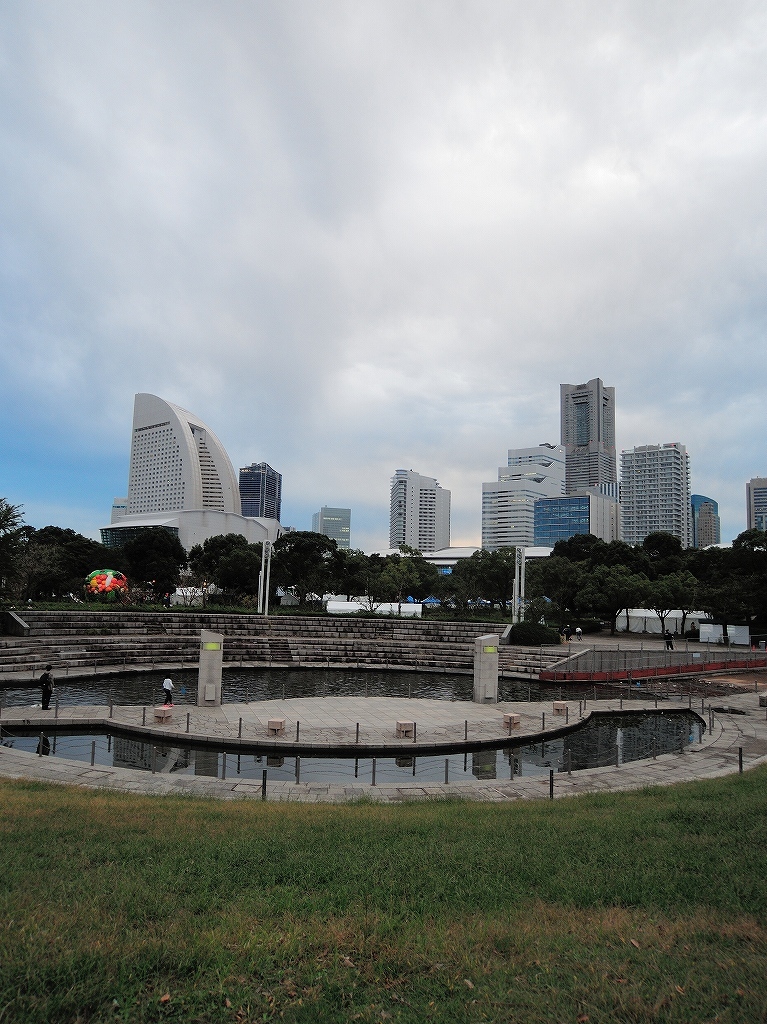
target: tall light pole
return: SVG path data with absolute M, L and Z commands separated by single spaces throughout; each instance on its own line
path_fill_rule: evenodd
M 272 549 L 272 543 L 267 539 L 262 542 L 262 555 L 261 570 L 259 578 L 258 605 L 258 612 L 264 614 L 268 614 L 270 569 Z
M 515 547 L 515 570 L 513 592 L 513 603 L 512 622 L 518 622 L 522 621 L 525 598 L 525 547 Z

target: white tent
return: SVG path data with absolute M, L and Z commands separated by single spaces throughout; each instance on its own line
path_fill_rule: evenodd
M 625 611 L 619 614 L 616 621 L 616 630 L 638 633 L 662 634 L 661 621 L 655 612 L 651 609 L 638 608 L 628 610 L 628 618 Z M 665 626 L 673 633 L 681 634 L 683 612 L 679 610 L 671 610 L 665 618 Z M 700 611 L 692 611 L 687 613 L 685 620 L 685 630 L 689 630 L 694 622 L 698 627 L 701 620 L 708 617 L 707 613 Z

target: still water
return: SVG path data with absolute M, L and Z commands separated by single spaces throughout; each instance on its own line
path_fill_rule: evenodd
M 130 738 L 100 734 L 69 734 L 62 732 L 42 736 L 16 729 L 10 734 L 5 730 L 3 744 L 20 750 L 103 765 L 135 768 L 162 773 L 261 780 L 264 769 L 271 780 L 336 783 L 372 783 L 375 769 L 377 784 L 444 782 L 447 761 L 448 778 L 454 781 L 469 774 L 480 779 L 508 779 L 512 772 L 510 750 L 496 750 L 435 756 L 382 758 L 366 758 L 277 757 L 228 753 L 207 748 L 155 746 Z M 687 710 L 648 712 L 637 715 L 616 714 L 592 719 L 563 738 L 515 747 L 514 773 L 526 776 L 545 776 L 550 771 L 576 770 L 632 761 L 663 753 L 679 751 L 681 746 L 701 742 L 704 726 L 699 718 Z
M 415 697 L 448 700 L 471 700 L 473 684 L 472 675 L 365 670 L 309 669 L 302 670 L 245 668 L 241 669 L 225 668 L 223 678 L 223 700 L 230 703 L 313 696 L 352 696 Z M 162 682 L 167 672 L 150 672 L 69 679 L 63 675 L 57 675 L 55 697 L 62 705 L 149 705 L 163 701 Z M 564 693 L 571 698 L 593 693 L 593 686 L 570 684 L 564 690 L 560 684 L 550 685 L 499 678 L 499 700 L 549 701 Z M 174 698 L 176 704 L 193 704 L 196 700 L 197 668 L 170 672 L 176 690 Z M 5 708 L 40 704 L 40 691 L 36 686 L 16 687 L 0 690 L 0 700 Z M 638 686 L 628 691 L 639 697 L 647 696 Z M 613 691 L 602 686 L 598 693 L 608 698 Z

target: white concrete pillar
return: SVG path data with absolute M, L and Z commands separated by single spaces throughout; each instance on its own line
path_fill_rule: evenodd
M 225 638 L 223 634 L 201 629 L 197 705 L 201 707 L 209 707 L 220 706 L 222 701 L 223 643 Z
M 499 639 L 498 634 L 489 634 L 475 638 L 473 701 L 480 704 L 497 703 L 498 697 L 498 671 L 499 657 L 498 653 Z

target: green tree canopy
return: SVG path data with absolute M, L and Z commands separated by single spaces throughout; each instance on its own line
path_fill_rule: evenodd
M 337 546 L 335 540 L 311 531 L 296 531 L 284 534 L 275 542 L 271 573 L 272 584 L 292 591 L 298 599 L 300 605 L 306 604 L 309 594 L 318 599 L 332 590 L 335 576 Z
M 141 532 L 124 545 L 123 552 L 125 557 L 129 582 L 143 584 L 151 587 L 156 597 L 174 591 L 179 582 L 181 569 L 187 564 L 187 556 L 178 538 L 162 527 L 153 527 Z

